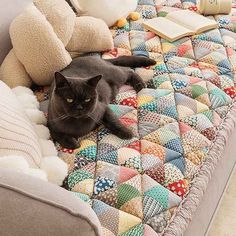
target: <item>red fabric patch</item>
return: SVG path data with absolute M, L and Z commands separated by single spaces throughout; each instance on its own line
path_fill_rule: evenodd
M 191 49 L 192 48 L 188 45 L 180 45 L 178 48 L 178 50 L 177 55 L 180 56 L 184 56 L 187 51 Z
M 59 151 L 66 153 L 72 154 L 74 151 L 75 150 L 64 148 L 60 147 L 62 148 L 59 148 L 58 152 Z
M 214 140 L 216 136 L 215 128 L 211 127 L 206 129 L 202 131 L 201 130 L 201 134 L 202 134 L 210 140 Z
M 108 55 L 112 58 L 112 57 L 115 58 L 118 56 L 118 49 L 117 48 L 113 48 L 113 49 L 105 53 Z
M 127 146 L 129 148 L 131 148 L 140 152 L 141 146 L 140 145 L 140 141 L 136 141 L 132 143 Z
M 233 87 L 229 87 L 225 89 L 224 88 L 224 92 L 232 98 L 235 98 L 236 96 L 236 88 L 232 86 Z
M 179 196 L 183 198 L 184 195 L 186 194 L 188 186 L 187 181 L 183 179 L 184 180 L 180 180 L 176 182 L 172 183 L 167 186 L 168 189 Z
M 192 6 L 188 8 L 189 10 L 193 11 L 197 11 L 198 10 L 197 6 Z
M 134 120 L 129 118 L 123 117 L 124 118 L 120 118 L 120 120 L 122 123 L 123 124 L 126 126 L 129 126 L 137 122 L 135 121 Z
M 129 97 L 127 98 L 123 100 L 122 100 L 120 104 L 123 105 L 131 106 L 135 108 L 137 108 L 137 102 L 136 98 L 132 97 Z

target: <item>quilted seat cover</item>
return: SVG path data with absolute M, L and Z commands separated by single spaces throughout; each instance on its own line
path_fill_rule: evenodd
M 105 57 L 123 55 L 144 55 L 156 60 L 157 65 L 147 68 L 137 68 L 136 71 L 146 82 L 148 86 L 137 94 L 130 86 L 123 86 L 114 103 L 109 106 L 125 125 L 133 130 L 135 137 L 131 140 L 122 140 L 111 134 L 105 127 L 100 127 L 82 140 L 82 146 L 75 150 L 68 150 L 58 146 L 61 158 L 69 164 L 70 172 L 63 186 L 82 199 L 89 202 L 101 221 L 103 228 L 104 236 L 156 236 L 162 234 L 167 227 L 176 210 L 191 189 L 191 183 L 206 159 L 209 151 L 214 143 L 221 125 L 230 109 L 236 95 L 234 83 L 236 78 L 236 9 L 229 15 L 218 15 L 210 18 L 215 19 L 219 24 L 219 29 L 212 30 L 192 37 L 187 37 L 171 43 L 142 28 L 142 22 L 146 20 L 157 16 L 161 17 L 180 8 L 189 9 L 193 11 L 197 10 L 195 0 L 140 0 L 137 10 L 141 15 L 141 20 L 130 22 L 122 29 L 111 28 L 116 49 L 103 55 Z M 42 93 L 37 92 L 39 99 L 44 100 Z

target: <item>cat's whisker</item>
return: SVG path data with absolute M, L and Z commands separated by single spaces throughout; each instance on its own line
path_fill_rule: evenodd
M 66 119 L 70 117 L 66 114 L 64 114 L 54 119 L 50 120 L 51 121 L 55 122 L 56 121 L 61 121 Z
M 99 121 L 95 120 L 94 118 L 89 115 L 86 115 L 91 119 L 98 125 L 102 125 L 105 124 L 101 121 L 103 120 Z

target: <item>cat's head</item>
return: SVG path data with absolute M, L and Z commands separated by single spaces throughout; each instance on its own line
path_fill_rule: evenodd
M 55 98 L 57 103 L 63 108 L 65 113 L 70 116 L 76 118 L 88 115 L 95 109 L 98 98 L 96 88 L 98 83 L 102 77 L 102 75 L 100 75 L 90 78 L 66 77 L 59 72 L 55 72 L 55 82 L 54 80 L 55 87 Z

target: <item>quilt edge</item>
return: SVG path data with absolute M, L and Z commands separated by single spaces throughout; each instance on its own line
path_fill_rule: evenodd
M 209 152 L 199 171 L 197 173 L 194 179 L 191 184 L 191 188 L 187 196 L 183 200 L 177 209 L 173 216 L 171 221 L 167 227 L 161 235 L 166 236 L 174 236 L 172 235 L 178 236 L 183 235 L 189 224 L 192 219 L 193 215 L 196 210 L 207 188 L 208 184 L 215 169 L 221 158 L 221 156 L 225 148 L 228 139 L 232 133 L 233 130 L 236 126 L 236 103 L 233 103 L 230 108 L 228 113 L 221 124 L 219 128 L 219 132 L 216 138 L 212 144 L 212 147 Z

